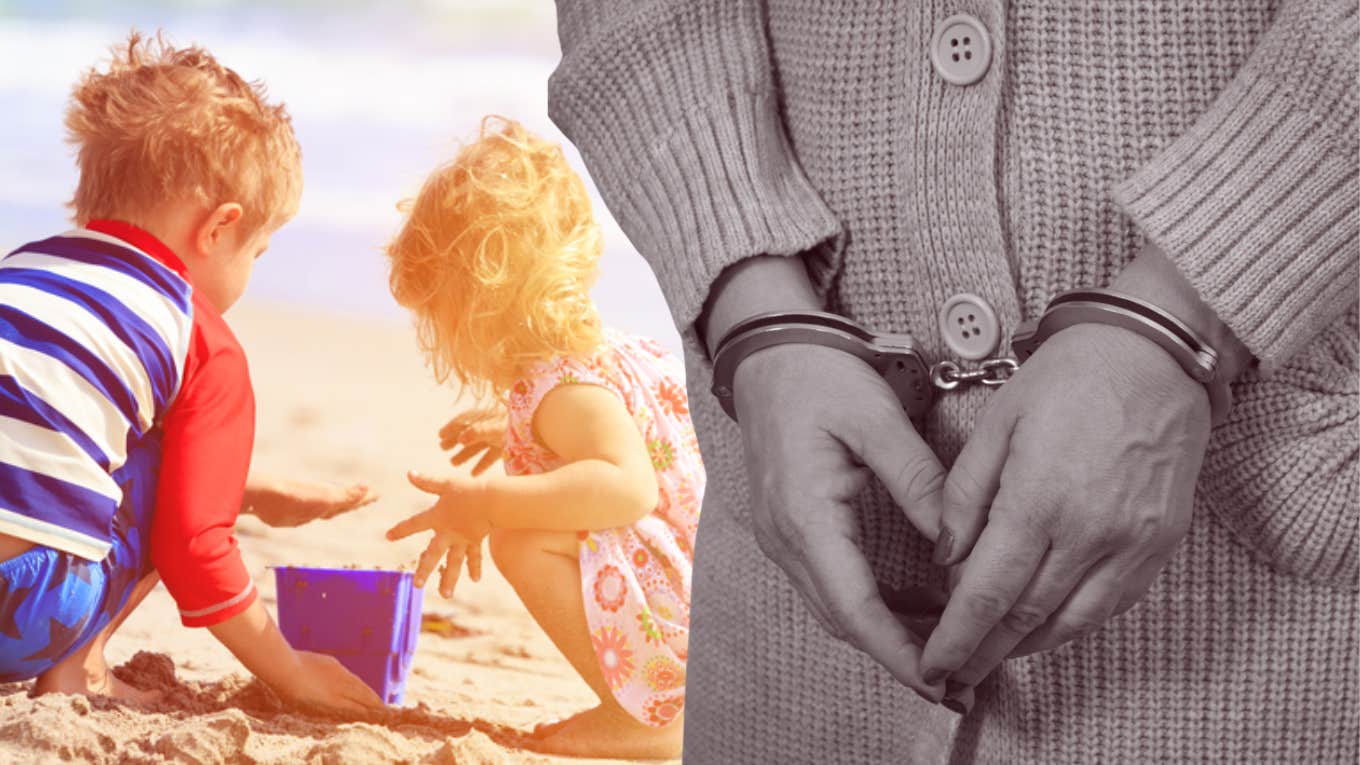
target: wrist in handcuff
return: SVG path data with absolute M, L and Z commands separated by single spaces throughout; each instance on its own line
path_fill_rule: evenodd
M 757 314 L 740 322 L 728 330 L 713 352 L 714 381 L 712 391 L 729 417 L 736 421 L 733 384 L 738 364 L 753 353 L 777 345 L 798 343 L 828 346 L 856 356 L 870 365 L 885 379 L 910 416 L 922 416 L 933 401 L 928 369 L 909 335 L 872 332 L 841 316 L 819 311 L 781 312 Z
M 1218 373 L 1219 353 L 1188 325 L 1149 302 L 1111 290 L 1088 289 L 1067 291 L 1054 298 L 1040 318 L 1022 323 L 1016 330 L 1011 345 L 1016 357 L 986 359 L 977 370 L 964 371 L 958 363 L 944 358 L 931 366 L 909 334 L 872 332 L 840 316 L 818 312 L 773 312 L 750 317 L 729 329 L 713 351 L 714 381 L 712 390 L 729 416 L 736 420 L 732 382 L 737 367 L 746 356 L 760 349 L 786 343 L 826 344 L 861 358 L 883 375 L 912 419 L 923 417 L 933 402 L 935 389 L 952 390 L 961 382 L 981 382 L 988 385 L 1000 385 L 1052 335 L 1075 324 L 1101 324 L 1122 327 L 1143 336 L 1160 346 L 1191 378 L 1207 387 L 1213 424 L 1223 421 L 1232 403 L 1227 380 Z

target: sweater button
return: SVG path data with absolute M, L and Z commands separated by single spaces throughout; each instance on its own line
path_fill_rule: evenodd
M 940 22 L 935 29 L 930 48 L 931 60 L 939 76 L 947 82 L 960 86 L 970 85 L 982 79 L 989 67 L 991 56 L 991 41 L 987 30 L 977 18 L 967 14 L 956 14 Z
M 944 342 L 958 357 L 968 360 L 979 360 L 987 357 L 995 351 L 1000 341 L 1000 323 L 994 310 L 983 298 L 971 293 L 960 293 L 948 299 L 940 310 L 938 317 L 939 329 Z

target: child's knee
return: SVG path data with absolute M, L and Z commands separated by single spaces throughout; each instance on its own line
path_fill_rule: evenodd
M 487 538 L 487 550 L 499 570 L 503 573 L 508 568 L 512 568 L 520 555 L 521 548 L 524 544 L 524 535 L 516 528 L 496 528 Z
M 533 535 L 530 531 L 518 529 L 495 529 L 488 536 L 488 550 L 493 561 L 497 567 L 503 574 L 520 568 L 526 553 L 533 543 Z
M 534 559 L 545 554 L 568 555 L 575 556 L 577 541 L 575 532 L 528 529 L 496 529 L 488 536 L 488 550 L 499 571 L 508 576 L 532 563 Z

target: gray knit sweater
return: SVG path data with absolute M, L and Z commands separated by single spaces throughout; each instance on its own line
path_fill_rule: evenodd
M 685 341 L 693 416 L 709 476 L 697 548 L 686 726 L 686 761 L 698 764 L 940 762 L 1347 762 L 1360 758 L 1357 715 L 1357 425 L 1360 421 L 1357 182 L 1357 5 L 1349 1 L 1131 0 L 902 0 L 559 0 L 562 62 L 549 83 L 552 117 L 580 149 L 613 214 L 655 271 Z M 1062 289 L 1105 285 L 1151 236 L 1262 363 L 1234 385 L 1235 410 L 1212 435 L 1187 539 L 1139 606 L 1085 639 L 1045 654 L 1009 661 L 979 688 L 979 703 L 965 719 L 923 702 L 863 656 L 824 634 L 752 538 L 740 433 L 708 393 L 712 371 L 692 326 L 722 268 L 752 254 L 803 254 L 829 309 L 881 330 L 911 331 L 933 359 L 949 355 L 936 329 L 936 311 L 955 292 L 979 293 L 996 308 L 1006 335 Z M 938 581 L 927 548 L 879 485 L 859 498 L 862 543 L 882 580 L 894 585 Z M 992 35 L 993 64 L 981 82 L 961 88 L 937 77 L 927 56 L 931 32 L 940 20 L 959 11 L 980 18 Z M 926 422 L 925 435 L 947 465 L 956 457 L 988 392 L 976 389 L 944 396 Z

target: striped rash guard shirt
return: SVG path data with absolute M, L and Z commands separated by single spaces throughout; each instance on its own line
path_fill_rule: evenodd
M 253 446 L 254 398 L 244 352 L 217 310 L 195 289 L 180 258 L 152 235 L 127 223 L 99 220 L 66 234 L 27 244 L 0 260 L 0 532 L 100 562 L 111 548 L 113 523 L 123 497 L 120 469 L 136 449 L 160 449 L 160 467 L 150 539 L 151 560 L 177 604 L 185 626 L 211 626 L 244 611 L 257 596 L 233 535 Z

